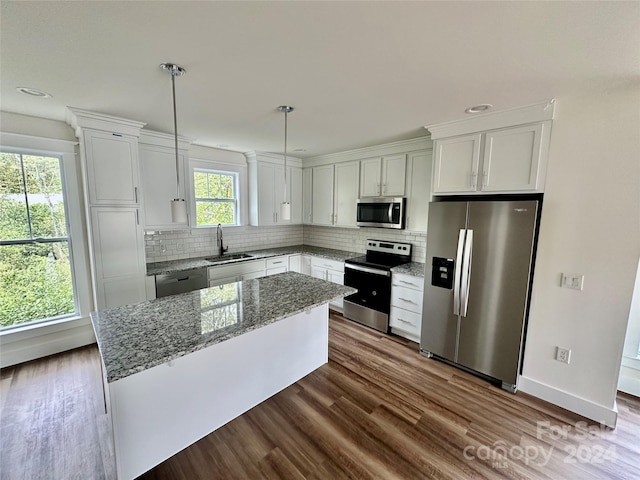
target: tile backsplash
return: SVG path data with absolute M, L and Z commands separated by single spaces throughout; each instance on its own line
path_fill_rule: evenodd
M 225 247 L 229 247 L 229 253 L 302 244 L 362 253 L 366 251 L 365 242 L 368 238 L 412 243 L 412 260 L 418 262 L 424 262 L 426 255 L 426 235 L 413 232 L 407 232 L 388 229 L 364 228 L 347 228 L 293 225 L 289 226 L 255 227 L 250 226 L 234 227 L 227 227 L 223 229 Z M 155 262 L 199 257 L 217 254 L 216 228 L 203 228 L 177 231 L 157 231 L 145 233 L 146 262 Z

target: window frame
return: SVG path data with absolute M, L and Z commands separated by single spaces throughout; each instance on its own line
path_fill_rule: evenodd
M 239 217 L 238 204 L 238 198 L 239 194 L 238 183 L 238 175 L 236 172 L 232 172 L 200 168 L 196 167 L 193 170 L 192 178 L 197 173 L 211 174 L 231 177 L 233 185 L 233 197 L 229 199 L 227 198 L 203 197 L 195 197 L 195 189 L 194 187 L 193 199 L 197 210 L 197 206 L 198 202 L 217 203 L 229 203 L 233 205 L 234 216 L 235 222 L 230 224 L 221 224 L 224 226 L 239 226 L 238 217 Z M 218 224 L 211 224 L 197 225 L 197 217 L 193 217 L 196 223 L 196 227 L 201 228 L 216 226 Z
M 245 225 L 246 221 L 248 217 L 246 195 L 247 197 L 246 166 L 191 158 L 189 162 L 188 175 L 190 191 L 189 193 L 190 211 L 190 227 L 196 229 L 216 228 L 217 224 L 197 225 L 196 204 L 197 200 L 195 196 L 194 173 L 197 171 L 211 173 L 220 173 L 234 176 L 235 180 L 236 224 L 224 224 L 225 228 L 232 228 Z M 220 199 L 220 201 L 225 201 L 228 199 Z
M 68 242 L 74 293 L 75 313 L 67 315 L 35 320 L 6 327 L 0 330 L 0 335 L 14 334 L 21 332 L 79 320 L 88 317 L 92 304 L 90 287 L 91 283 L 89 271 L 87 242 L 85 237 L 86 225 L 83 208 L 79 159 L 76 150 L 77 142 L 1 132 L 0 137 L 0 147 L 4 152 L 60 158 L 62 191 L 64 200 Z

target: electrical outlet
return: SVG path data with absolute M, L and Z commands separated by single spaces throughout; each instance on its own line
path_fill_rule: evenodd
M 565 288 L 573 289 L 578 290 L 583 290 L 584 279 L 584 275 L 578 274 L 568 274 L 562 273 L 561 278 L 561 286 Z
M 571 351 L 570 349 L 563 348 L 558 346 L 557 348 L 556 346 L 556 355 L 555 359 L 560 362 L 568 364 L 570 363 Z

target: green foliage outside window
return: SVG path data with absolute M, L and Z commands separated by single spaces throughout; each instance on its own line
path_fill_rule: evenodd
M 197 225 L 202 226 L 222 224 L 223 225 L 232 225 L 237 224 L 237 197 L 235 175 L 222 172 L 216 172 L 196 169 L 194 172 L 194 187 Z
M 0 157 L 0 328 L 7 326 L 74 313 L 75 307 L 62 187 L 59 158 L 1 152 Z

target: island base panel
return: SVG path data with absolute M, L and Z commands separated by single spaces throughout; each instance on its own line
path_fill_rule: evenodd
M 133 479 L 305 376 L 328 361 L 328 305 L 324 304 L 244 334 L 108 384 L 114 435 L 114 443 L 118 476 L 120 480 Z

